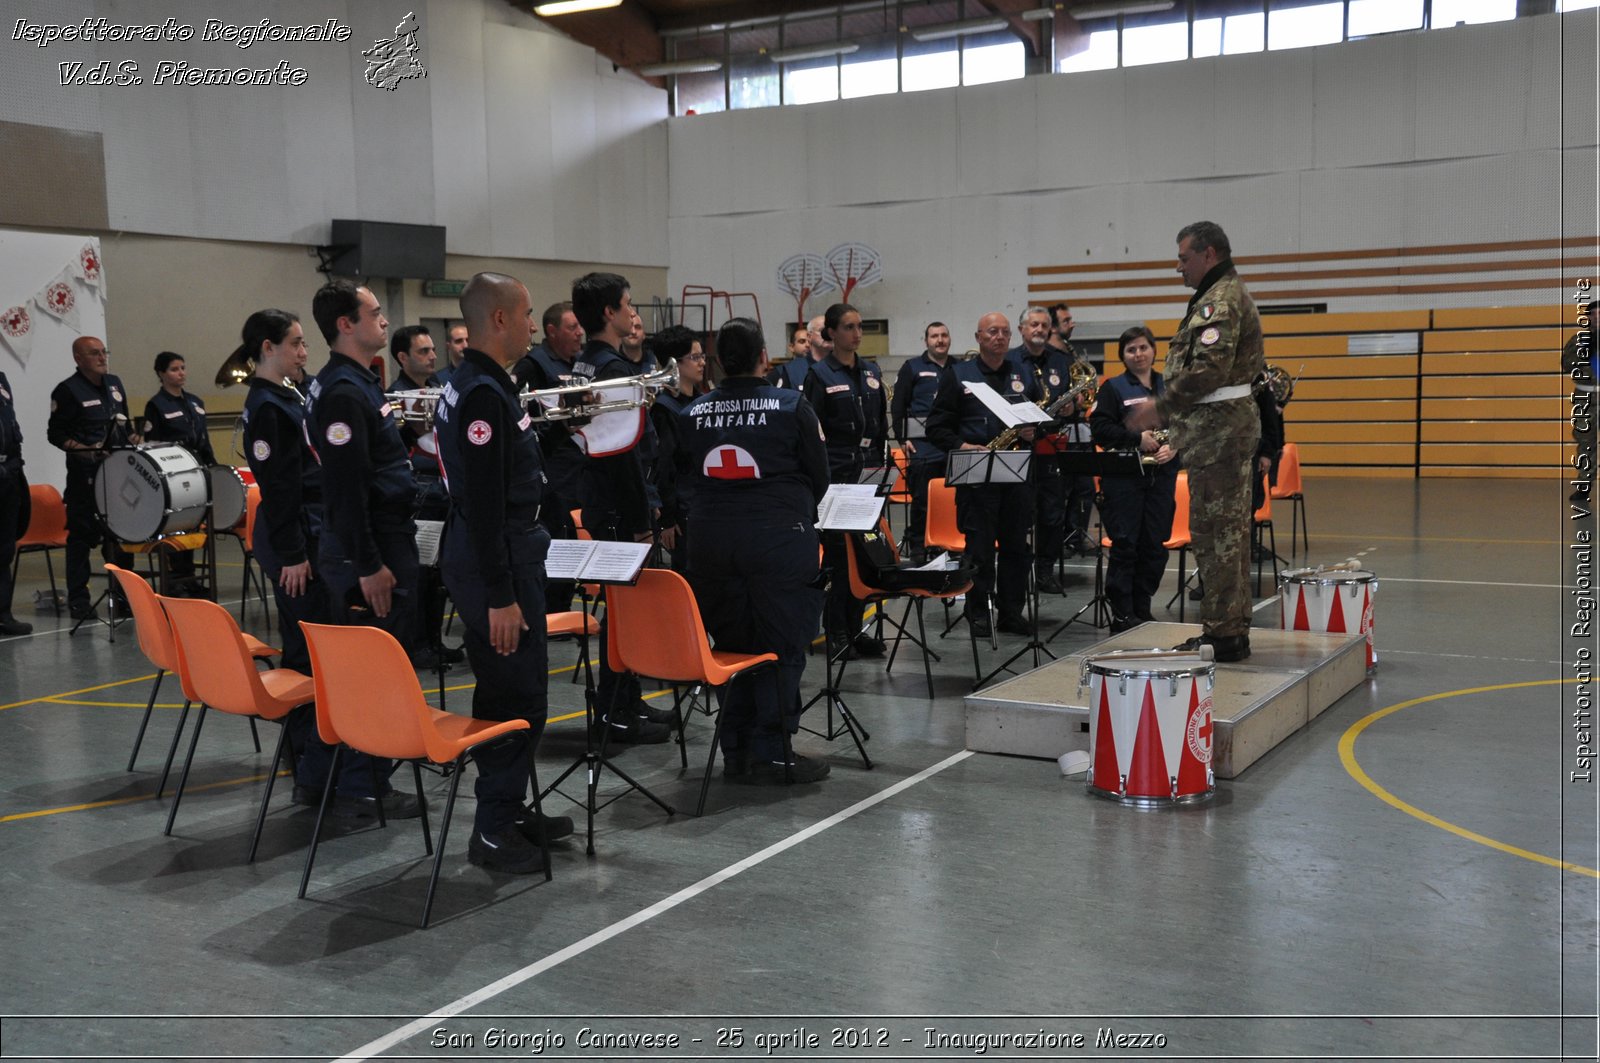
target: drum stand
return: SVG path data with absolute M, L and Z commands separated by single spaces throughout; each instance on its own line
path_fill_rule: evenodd
M 1051 642 L 1075 622 L 1079 622 L 1086 612 L 1090 614 L 1085 623 L 1095 629 L 1109 628 L 1113 615 L 1106 592 L 1105 569 L 1105 549 L 1099 542 L 1104 536 L 1103 525 L 1098 522 L 1096 526 L 1100 534 L 1095 544 L 1095 565 L 1094 588 L 1091 598 L 1069 618 L 1063 622 L 1045 639 L 1046 643 Z M 1096 495 L 1097 508 L 1104 495 Z
M 825 646 L 839 645 L 837 652 L 825 651 L 826 678 L 823 687 L 801 707 L 799 716 L 803 719 L 806 710 L 820 701 L 825 701 L 827 708 L 825 730 L 817 730 L 800 725 L 801 729 L 831 742 L 847 734 L 852 738 L 866 769 L 872 769 L 874 765 L 864 747 L 864 742 L 870 739 L 870 734 L 854 715 L 842 697 L 840 687 L 853 642 L 848 640 L 834 641 L 834 632 L 829 630 L 824 641 Z

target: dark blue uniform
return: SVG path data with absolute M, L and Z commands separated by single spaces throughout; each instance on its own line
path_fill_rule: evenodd
M 0 373 L 0 622 L 11 619 L 14 588 L 12 566 L 17 542 L 26 531 L 31 515 L 31 494 L 24 470 L 22 451 L 22 433 L 15 415 L 15 405 L 11 387 L 4 373 Z
M 444 486 L 435 430 L 402 419 L 400 431 L 408 456 L 417 491 L 414 511 L 416 519 L 441 522 L 446 519 L 449 507 L 448 495 Z M 437 567 L 428 567 L 419 573 L 418 646 L 434 653 L 442 652 L 442 633 L 445 598 L 442 582 Z M 439 374 L 430 375 L 420 384 L 402 371 L 396 375 L 395 390 L 404 391 L 442 388 Z
M 545 462 L 546 486 L 540 520 L 553 539 L 575 539 L 577 532 L 570 513 L 581 508 L 582 480 L 587 459 L 569 431 L 569 421 L 555 421 L 536 425 L 541 449 Z M 561 361 L 542 343 L 534 346 L 513 368 L 513 377 L 520 389 L 541 390 L 572 385 L 575 381 L 571 364 Z M 572 580 L 546 582 L 546 606 L 548 611 L 564 611 L 570 609 L 576 585 Z
M 260 495 L 251 544 L 256 560 L 273 589 L 283 647 L 282 666 L 310 674 L 310 659 L 300 622 L 324 624 L 332 622 L 327 587 L 318 574 L 318 543 L 323 519 L 321 467 L 306 438 L 304 401 L 293 388 L 252 376 L 242 415 L 244 449 Z M 316 728 L 313 706 L 298 707 L 289 719 L 291 745 L 298 756 L 295 768 L 296 784 L 318 790 L 325 786 L 333 749 L 322 742 Z M 353 753 L 343 758 L 335 790 L 348 797 L 368 797 L 372 792 L 369 756 Z M 311 572 L 303 593 L 290 597 L 278 581 L 283 569 L 310 562 Z M 388 762 L 376 762 L 385 774 L 390 770 Z
M 976 564 L 973 592 L 968 596 L 967 615 L 986 619 L 989 596 L 994 593 L 1001 618 L 1021 618 L 1026 600 L 1028 568 L 1031 558 L 1028 536 L 1033 520 L 1032 492 L 1028 484 L 987 484 L 957 487 L 957 520 L 966 541 L 966 556 Z M 959 449 L 963 443 L 985 445 L 1001 433 L 1001 423 L 974 397 L 963 390 L 966 383 L 984 382 L 1012 403 L 1035 401 L 1025 371 L 1007 356 L 997 370 L 990 370 L 979 357 L 953 364 L 942 380 L 928 422 L 928 436 L 947 452 Z
M 1175 510 L 1175 486 L 1180 463 L 1176 460 L 1147 469 L 1144 477 L 1102 477 L 1103 519 L 1111 545 L 1106 573 L 1106 590 L 1116 626 L 1153 619 L 1150 605 L 1164 574 L 1167 559 L 1166 540 L 1170 537 Z M 1141 434 L 1123 427 L 1125 419 L 1141 405 L 1154 401 L 1165 389 L 1161 373 L 1152 371 L 1149 389 L 1128 372 L 1107 380 L 1100 391 L 1090 422 L 1096 444 L 1107 450 L 1137 450 Z
M 792 359 L 771 369 L 766 379 L 772 386 L 800 391 L 812 365 L 812 358 L 808 355 Z
M 657 395 L 650 411 L 651 422 L 659 439 L 658 457 L 648 476 L 661 498 L 661 510 L 658 523 L 662 529 L 678 527 L 678 540 L 671 557 L 671 568 L 681 574 L 687 574 L 687 519 L 695 489 L 694 472 L 680 443 L 681 429 L 679 416 L 693 398 L 664 390 Z
M 875 363 L 858 356 L 852 366 L 845 368 L 831 351 L 824 359 L 812 363 L 802 386 L 802 393 L 813 408 L 824 432 L 831 483 L 856 483 L 865 467 L 884 464 L 888 427 L 888 411 L 881 371 Z M 836 646 L 861 634 L 865 604 L 851 597 L 847 574 L 844 534 L 830 533 L 823 535 L 824 564 L 831 574 L 826 606 L 828 631 Z
M 216 463 L 206 423 L 206 412 L 202 400 L 186 391 L 175 397 L 163 389 L 159 391 L 148 401 L 143 414 L 144 429 L 143 434 L 146 442 L 171 442 L 183 446 L 203 464 L 211 465 Z
M 905 544 L 910 550 L 920 552 L 925 546 L 928 482 L 943 475 L 947 454 L 926 436 L 926 423 L 944 368 L 926 351 L 902 364 L 895 385 L 891 409 L 894 436 L 904 448 L 909 441 L 915 452 L 907 455 L 908 490 L 912 499 L 910 514 L 905 534 Z
M 1040 435 L 1033 445 L 1034 457 L 1030 465 L 1030 480 L 1033 488 L 1037 526 L 1034 544 L 1035 568 L 1042 580 L 1047 574 L 1054 581 L 1052 570 L 1061 557 L 1068 519 L 1068 489 L 1078 477 L 1069 477 L 1062 469 L 1057 456 L 1066 441 L 1059 435 Z M 1036 401 L 1043 400 L 1047 405 L 1068 391 L 1071 356 L 1047 345 L 1035 359 L 1023 344 L 1007 354 L 1014 357 L 1027 376 L 1029 389 Z M 1092 477 L 1088 477 L 1089 489 L 1092 494 Z
M 310 385 L 307 412 L 308 435 L 322 462 L 326 522 L 319 544 L 322 577 L 327 581 L 330 604 L 336 622 L 372 624 L 390 632 L 411 654 L 416 652 L 419 567 L 413 516 L 416 489 L 404 442 L 377 375 L 370 368 L 336 352 Z M 373 575 L 386 565 L 395 579 L 391 608 L 385 619 L 370 614 L 359 587 L 359 578 Z
M 621 454 L 586 458 L 582 486 L 582 517 L 584 527 L 595 540 L 630 542 L 653 529 L 654 519 L 639 446 Z M 571 369 L 575 380 L 585 382 L 638 376 L 640 369 L 603 340 L 589 340 Z M 614 705 L 622 715 L 617 726 L 626 726 L 632 714 L 643 712 L 638 681 L 633 675 L 615 672 L 607 655 L 602 651 L 600 674 L 596 692 L 597 703 L 609 712 Z M 601 646 L 606 645 L 607 631 L 601 631 Z
M 464 646 L 477 680 L 473 697 L 473 717 L 488 720 L 528 719 L 531 727 L 474 752 L 478 769 L 476 830 L 495 835 L 511 827 L 526 800 L 529 780 L 528 752 L 538 744 L 548 715 L 544 583 L 549 534 L 539 521 L 545 483 L 542 457 L 532 419 L 519 405 L 514 379 L 488 355 L 468 347 L 436 411 L 438 443 L 451 503 L 440 568 L 465 629 Z M 490 640 L 488 610 L 518 604 L 527 627 L 510 656 L 497 653 Z
M 688 574 L 715 647 L 727 651 L 777 653 L 780 663 L 773 671 L 739 684 L 724 705 L 722 745 L 725 757 L 745 754 L 755 760 L 782 761 L 782 726 L 792 733 L 798 728 L 801 678 L 819 610 L 816 508 L 829 483 L 827 460 L 815 411 L 795 390 L 775 388 L 754 377 L 738 377 L 688 404 L 679 418 L 680 444 L 693 486 L 689 505 Z
M 89 550 L 103 542 L 102 554 L 107 561 L 131 568 L 131 556 L 121 550 L 114 536 L 103 530 L 94 498 L 93 485 L 97 468 L 110 448 L 129 445 L 129 426 L 126 393 L 119 378 L 107 373 L 96 386 L 79 370 L 52 391 L 47 436 L 49 443 L 67 452 L 67 480 L 64 498 L 67 514 L 66 574 L 69 605 L 74 616 L 80 616 L 90 608 L 89 579 Z M 93 450 L 67 450 L 68 439 Z

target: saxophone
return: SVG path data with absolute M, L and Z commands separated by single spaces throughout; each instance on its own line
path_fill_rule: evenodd
M 1069 369 L 1069 388 L 1059 396 L 1051 398 L 1046 385 L 1044 396 L 1036 403 L 1052 420 L 1071 401 L 1081 398 L 1084 406 L 1093 405 L 1097 396 L 1098 378 L 1091 364 L 1083 361 L 1075 361 Z M 1000 450 L 1011 449 L 1017 444 L 1021 428 L 1035 426 L 1009 426 L 986 445 L 988 450 Z

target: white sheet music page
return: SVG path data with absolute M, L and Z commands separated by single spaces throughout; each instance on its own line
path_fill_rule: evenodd
M 818 508 L 817 528 L 825 530 L 868 531 L 876 527 L 884 504 L 884 498 L 877 493 L 877 487 L 872 484 L 834 484 L 829 486 Z
M 964 387 L 966 392 L 978 399 L 988 411 L 998 418 L 1005 427 L 1042 423 L 1051 418 L 1033 402 L 1012 403 L 1008 401 L 985 382 L 965 382 Z
M 425 567 L 433 567 L 437 564 L 444 521 L 416 520 L 416 538 L 420 564 Z
M 579 540 L 557 539 L 550 543 L 545 562 L 547 578 L 561 580 L 577 580 L 583 567 L 593 553 L 597 544 L 589 540 Z
M 635 581 L 651 550 L 651 543 L 641 543 L 604 541 L 593 543 L 595 548 L 577 577 L 584 582 L 615 583 L 631 583 Z

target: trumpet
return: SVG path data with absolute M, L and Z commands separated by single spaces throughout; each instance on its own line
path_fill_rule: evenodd
M 1153 435 L 1159 447 L 1169 444 L 1171 439 L 1171 430 L 1167 428 L 1153 430 Z M 1146 453 L 1140 452 L 1140 465 L 1147 467 L 1153 467 L 1159 464 L 1155 453 Z
M 536 390 L 524 388 L 517 396 L 519 402 L 535 422 L 549 423 L 591 419 L 604 414 L 650 407 L 663 387 L 675 385 L 678 378 L 676 361 L 672 360 L 655 371 L 637 376 L 596 381 Z M 425 431 L 433 427 L 437 405 L 443 399 L 445 388 L 428 388 L 385 393 L 385 397 L 393 408 L 391 413 L 404 423 L 413 424 Z

